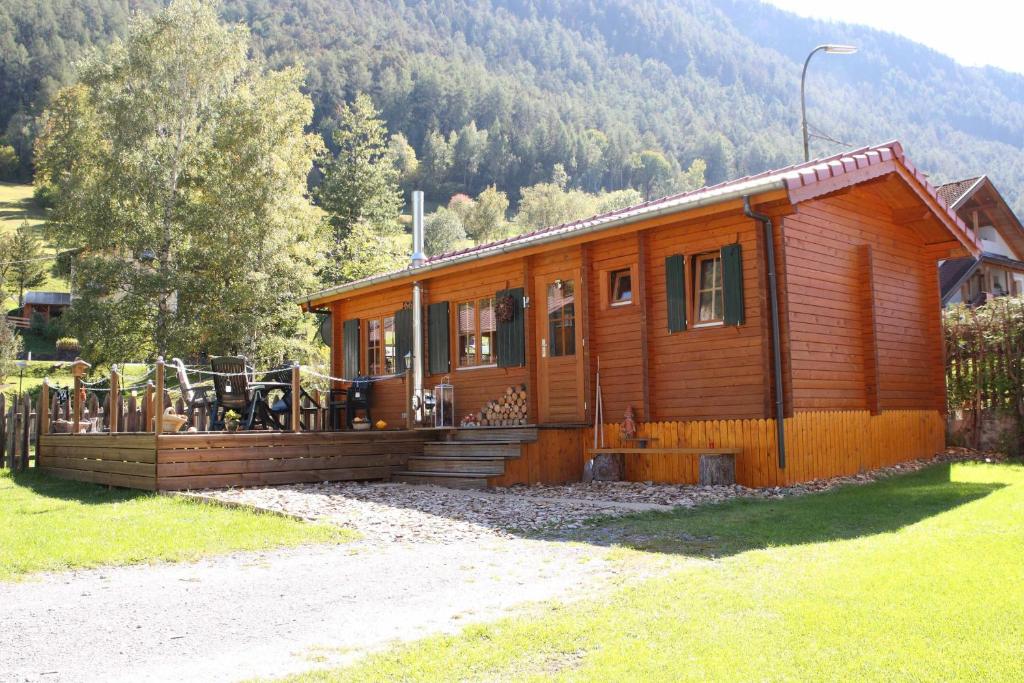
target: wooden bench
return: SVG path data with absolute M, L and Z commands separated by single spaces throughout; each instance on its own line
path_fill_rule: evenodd
M 699 466 L 699 485 L 735 485 L 735 458 L 742 450 L 738 448 L 661 448 L 613 447 L 611 448 L 594 448 L 586 450 L 589 456 L 599 455 L 696 455 L 700 457 Z

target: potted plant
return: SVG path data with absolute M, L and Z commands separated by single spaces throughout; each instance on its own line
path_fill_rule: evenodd
M 353 419 L 352 424 L 354 430 L 364 431 L 365 430 L 369 430 L 371 426 L 370 422 L 365 418 L 361 417 L 357 417 Z
M 235 432 L 239 430 L 240 426 L 240 414 L 233 410 L 229 410 L 225 414 L 224 426 L 226 431 Z

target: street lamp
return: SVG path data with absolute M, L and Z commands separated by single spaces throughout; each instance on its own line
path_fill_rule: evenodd
M 808 65 L 812 57 L 817 53 L 822 51 L 833 54 L 852 54 L 857 52 L 858 48 L 850 45 L 830 44 L 816 46 L 808 55 L 804 63 L 801 79 L 801 114 L 803 141 L 804 157 L 805 162 L 810 160 L 809 149 L 809 144 L 808 127 L 806 115 L 805 84 L 806 74 Z

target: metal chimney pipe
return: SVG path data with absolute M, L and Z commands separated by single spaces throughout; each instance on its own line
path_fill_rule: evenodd
M 421 266 L 426 259 L 424 252 L 424 195 L 422 191 L 414 191 L 412 194 L 413 216 L 413 243 L 411 261 L 411 267 Z
M 423 313 L 422 290 L 420 283 L 417 281 L 413 283 L 412 302 L 412 402 L 413 417 L 416 424 L 421 423 L 423 418 Z M 410 266 L 415 267 L 422 265 L 425 260 L 423 251 L 424 237 L 424 227 L 423 206 L 424 196 L 422 191 L 414 191 L 412 196 L 413 204 L 413 251 Z

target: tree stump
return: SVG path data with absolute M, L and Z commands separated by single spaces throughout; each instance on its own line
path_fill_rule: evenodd
M 699 484 L 703 486 L 718 485 L 735 485 L 735 456 L 731 454 L 701 454 L 699 462 Z
M 620 456 L 613 454 L 598 454 L 593 458 L 592 475 L 593 481 L 620 481 L 623 476 L 623 470 L 621 463 Z

